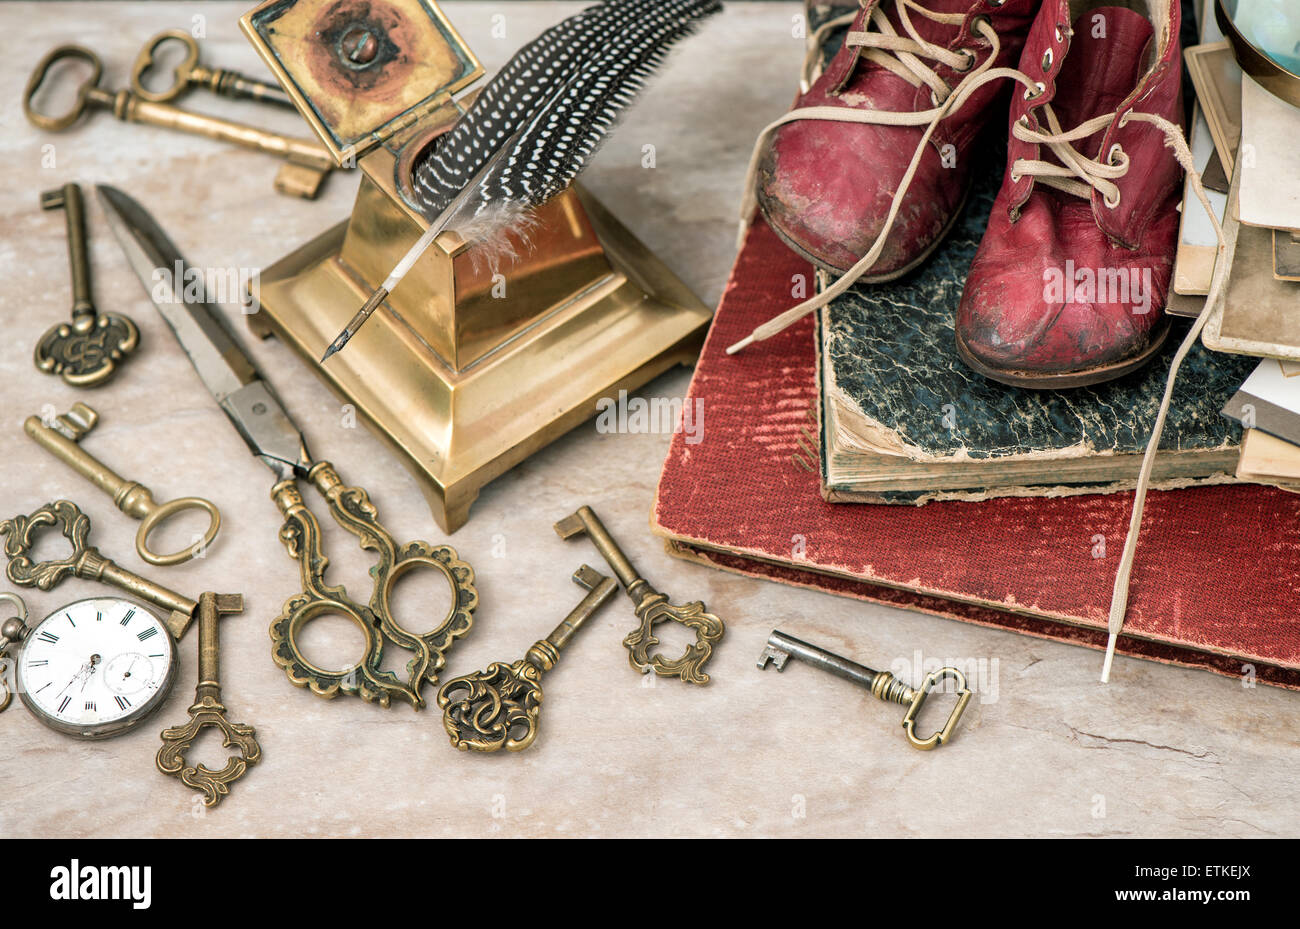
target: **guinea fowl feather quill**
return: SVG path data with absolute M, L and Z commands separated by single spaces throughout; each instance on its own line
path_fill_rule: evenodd
M 720 0 L 607 0 L 552 28 L 519 52 L 488 87 L 441 144 L 415 168 L 415 196 L 431 225 L 325 352 L 322 362 L 348 342 L 440 233 L 451 229 L 476 246 L 479 255 L 492 263 L 514 255 L 513 239 L 525 237 L 535 208 L 568 187 L 580 173 L 676 41 L 694 32 L 699 21 L 721 9 Z
M 539 102 L 550 99 L 581 66 L 583 50 L 604 47 L 611 37 L 658 0 L 611 0 L 588 8 L 554 26 L 520 49 L 480 92 L 466 115 L 439 142 L 437 146 L 415 167 L 411 177 L 421 211 L 430 219 L 437 217 L 529 116 L 537 110 Z

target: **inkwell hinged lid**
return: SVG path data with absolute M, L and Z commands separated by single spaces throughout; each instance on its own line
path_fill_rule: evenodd
M 341 166 L 354 165 L 357 158 L 450 103 L 454 95 L 482 76 L 484 68 L 438 7 L 419 0 L 269 0 L 239 18 L 241 28 L 309 124 Z

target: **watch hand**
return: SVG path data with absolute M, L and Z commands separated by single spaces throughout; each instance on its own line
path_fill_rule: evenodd
M 101 660 L 99 654 L 93 654 L 84 672 L 86 672 L 81 684 L 81 691 L 84 691 L 86 685 L 94 673 Z
M 61 696 L 86 673 L 91 666 L 89 662 L 88 662 L 79 669 L 65 687 L 61 690 L 57 696 Z

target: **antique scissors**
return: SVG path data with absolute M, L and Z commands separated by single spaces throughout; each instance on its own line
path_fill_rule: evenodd
M 393 696 L 407 700 L 417 709 L 424 707 L 423 685 L 436 683 L 450 644 L 470 630 L 477 599 L 472 569 L 448 546 L 418 541 L 399 546 L 381 523 L 365 489 L 345 486 L 330 462 L 311 459 L 303 436 L 212 305 L 183 298 L 184 262 L 179 252 L 144 208 L 119 190 L 100 184 L 96 190 L 115 234 L 137 276 L 191 360 L 201 379 L 252 451 L 277 477 L 270 495 L 284 517 L 279 538 L 299 564 L 304 590 L 288 600 L 270 628 L 274 659 L 293 683 L 328 698 L 344 692 L 387 706 Z M 304 502 L 297 480 L 309 481 L 327 501 L 333 519 L 379 557 L 370 571 L 374 581 L 371 597 L 365 604 L 351 598 L 342 586 L 326 584 L 324 576 L 328 561 L 323 552 L 320 524 Z M 389 606 L 394 585 L 401 575 L 420 566 L 440 572 L 451 586 L 451 604 L 444 621 L 429 633 L 417 634 L 395 621 Z M 366 653 L 352 667 L 339 671 L 320 668 L 303 655 L 298 638 L 307 622 L 326 614 L 343 615 L 359 627 L 366 639 Z M 385 642 L 412 652 L 405 681 L 380 667 Z
M 130 88 L 137 97 L 153 102 L 166 102 L 175 99 L 192 85 L 201 86 L 219 95 L 268 103 L 291 109 L 295 106 L 281 88 L 271 83 L 252 78 L 231 70 L 207 67 L 199 63 L 199 46 L 197 40 L 188 32 L 178 29 L 162 31 L 151 38 L 141 49 L 132 66 Z M 165 88 L 152 90 L 144 85 L 143 77 L 155 67 L 155 57 L 160 49 L 169 43 L 180 43 L 186 54 L 171 72 L 171 81 Z

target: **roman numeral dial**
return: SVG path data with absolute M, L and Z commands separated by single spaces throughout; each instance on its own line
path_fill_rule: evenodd
M 16 661 L 17 691 L 26 705 L 40 721 L 62 733 L 84 738 L 102 738 L 128 730 L 159 706 L 170 690 L 177 664 L 175 643 L 161 620 L 145 607 L 112 597 L 79 601 L 65 606 L 31 627 Z

